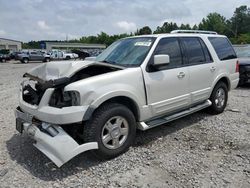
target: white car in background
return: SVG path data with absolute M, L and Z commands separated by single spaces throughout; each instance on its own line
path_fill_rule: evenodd
M 51 59 L 55 60 L 56 59 L 60 60 L 64 59 L 68 60 L 73 59 L 77 59 L 79 57 L 78 54 L 76 54 L 74 53 L 61 50 L 57 50 L 53 49 L 52 51 L 51 49 L 50 55 Z

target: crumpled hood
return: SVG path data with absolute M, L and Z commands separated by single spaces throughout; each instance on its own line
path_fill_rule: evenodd
M 45 63 L 32 69 L 26 73 L 28 74 L 45 81 L 53 80 L 65 77 L 70 77 L 77 71 L 89 66 L 89 65 L 96 64 L 100 64 L 93 61 L 53 61 L 51 62 Z

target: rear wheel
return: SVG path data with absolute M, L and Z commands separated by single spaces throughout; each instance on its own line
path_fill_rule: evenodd
M 98 150 L 93 150 L 93 153 L 99 158 L 104 159 L 108 159 L 113 158 L 127 151 L 133 142 L 135 137 L 136 131 L 136 121 L 134 116 L 132 112 L 125 106 L 120 104 L 114 103 L 110 103 L 100 107 L 93 115 L 93 116 L 84 126 L 84 132 L 83 137 L 86 142 L 98 142 Z
M 228 96 L 228 89 L 225 83 L 224 82 L 220 82 L 218 83 L 217 83 L 211 95 L 210 100 L 212 103 L 212 105 L 208 109 L 211 114 L 219 114 L 223 112 L 227 104 Z

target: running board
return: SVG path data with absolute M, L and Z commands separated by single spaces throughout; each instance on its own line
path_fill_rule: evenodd
M 179 112 L 178 113 L 167 116 L 163 116 L 156 119 L 138 123 L 138 129 L 142 130 L 146 130 L 152 128 L 166 123 L 180 118 L 188 115 L 206 108 L 212 105 L 211 101 L 210 100 L 206 100 L 204 103 L 200 104 L 183 111 Z

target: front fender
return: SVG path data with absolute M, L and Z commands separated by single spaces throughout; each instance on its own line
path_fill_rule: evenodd
M 89 93 L 87 98 L 85 98 L 85 100 L 90 102 L 89 104 L 89 108 L 83 119 L 86 120 L 90 118 L 94 110 L 98 108 L 100 105 L 109 100 L 118 97 L 124 97 L 128 98 L 133 101 L 134 104 L 136 105 L 139 117 L 140 117 L 141 108 L 139 107 L 142 107 L 144 102 L 143 97 L 140 99 L 135 95 L 137 94 L 129 91 L 136 90 L 131 88 L 128 90 L 122 89 L 124 90 L 114 90 L 110 88 L 104 87 L 105 88 L 100 88 L 97 90 L 93 91 Z M 125 86 L 121 87 L 121 86 L 118 88 L 125 88 Z M 114 86 L 113 86 L 111 87 L 116 87 Z
M 112 98 L 117 97 L 126 97 L 132 100 L 137 106 L 140 112 L 142 107 L 146 104 L 146 97 L 143 79 L 142 74 L 140 68 L 129 68 L 127 69 L 121 70 L 92 77 L 84 80 L 80 80 L 76 82 L 72 83 L 64 88 L 64 90 L 77 90 L 81 95 L 81 105 L 85 106 L 89 106 L 93 110 L 89 110 L 90 112 L 99 107 L 103 103 Z

